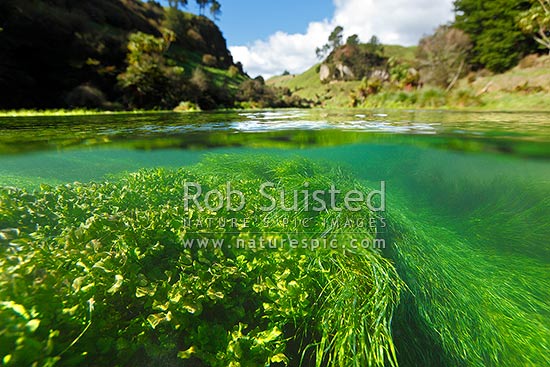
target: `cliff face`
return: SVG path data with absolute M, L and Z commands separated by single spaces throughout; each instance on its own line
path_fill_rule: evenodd
M 76 89 L 83 86 L 91 86 L 101 91 L 109 101 L 116 101 L 121 93 L 116 86 L 116 76 L 124 70 L 128 34 L 139 31 L 158 36 L 167 13 L 158 3 L 132 0 L 1 0 L 0 5 L 0 108 L 50 108 L 67 106 L 67 96 Z M 226 68 L 233 64 L 224 39 L 216 25 L 206 18 L 184 13 L 182 26 L 187 32 L 178 35 L 176 43 L 186 54 L 203 55 L 208 54 L 216 58 L 208 60 L 213 66 Z

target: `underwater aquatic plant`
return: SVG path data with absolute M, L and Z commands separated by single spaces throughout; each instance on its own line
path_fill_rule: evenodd
M 548 265 L 544 259 L 533 257 L 528 253 L 520 254 L 518 250 L 513 257 L 490 246 L 483 246 L 448 226 L 441 224 L 441 217 L 420 208 L 412 210 L 397 197 L 391 197 L 392 203 L 400 209 L 388 214 L 388 238 L 390 255 L 396 263 L 399 274 L 408 286 L 394 321 L 399 362 L 401 366 L 432 365 L 477 366 L 537 366 L 550 365 L 550 358 L 547 352 L 550 345 L 550 326 L 548 319 L 550 308 L 548 301 Z
M 268 180 L 288 190 L 299 188 L 306 179 L 312 188 L 325 189 L 334 184 L 349 190 L 363 186 L 337 167 L 319 165 L 303 159 L 276 160 L 254 156 L 247 159 L 216 155 L 196 165 L 176 170 L 144 170 L 108 182 L 44 186 L 33 192 L 12 188 L 0 188 L 0 357 L 5 365 L 67 366 L 86 365 L 178 365 L 241 366 L 304 364 L 354 366 L 397 364 L 390 326 L 394 308 L 398 303 L 401 283 L 392 264 L 373 249 L 261 247 L 239 248 L 232 246 L 239 239 L 249 239 L 262 235 L 277 238 L 290 231 L 308 237 L 337 236 L 342 243 L 356 236 L 375 238 L 376 230 L 368 227 L 356 229 L 353 234 L 325 225 L 343 214 L 333 210 L 287 212 L 279 209 L 269 213 L 269 222 L 261 216 L 257 185 Z M 222 188 L 228 180 L 237 183 L 250 199 L 242 211 L 230 212 L 224 208 L 204 213 L 183 207 L 184 181 L 197 181 L 207 189 Z M 196 225 L 203 214 L 215 219 L 236 218 L 235 225 L 219 226 L 214 229 Z M 374 216 L 365 204 L 358 211 L 346 213 L 353 221 Z M 300 223 L 304 217 L 312 217 L 306 235 L 287 223 Z M 212 239 L 224 242 L 195 242 L 196 246 L 190 246 L 189 240 Z M 239 225 L 244 217 L 249 219 L 247 226 Z

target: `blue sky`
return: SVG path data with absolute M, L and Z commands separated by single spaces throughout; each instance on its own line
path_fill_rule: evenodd
M 222 7 L 222 14 L 216 22 L 221 29 L 229 45 L 245 45 L 259 39 L 266 39 L 277 31 L 285 31 L 291 33 L 301 33 L 306 31 L 309 23 L 313 21 L 320 21 L 330 18 L 335 10 L 332 0 L 303 1 L 297 0 L 258 1 L 246 0 L 220 0 Z M 187 10 L 198 14 L 198 8 L 192 0 L 186 9 Z
M 293 73 L 301 73 L 318 62 L 315 55 L 315 49 L 325 43 L 331 31 L 338 25 L 343 26 L 345 37 L 356 33 L 365 42 L 374 34 L 385 44 L 415 45 L 422 36 L 429 34 L 439 25 L 447 23 L 454 18 L 452 0 L 271 0 L 220 0 L 222 13 L 217 23 L 224 35 L 235 61 L 240 61 L 250 76 L 262 75 L 267 78 L 287 70 Z M 187 11 L 198 12 L 193 0 L 190 1 Z

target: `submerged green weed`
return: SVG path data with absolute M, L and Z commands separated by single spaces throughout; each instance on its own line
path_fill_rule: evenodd
M 549 351 L 550 343 L 550 306 L 548 302 L 548 267 L 546 259 L 533 257 L 518 251 L 512 256 L 507 252 L 475 242 L 438 223 L 439 218 L 426 214 L 417 208 L 414 212 L 393 198 L 395 204 L 401 209 L 392 213 L 389 218 L 389 245 L 400 275 L 411 291 L 405 293 L 396 321 L 396 340 L 401 366 L 431 365 L 476 366 L 537 366 L 550 365 Z
M 392 265 L 375 250 L 317 249 L 251 246 L 245 249 L 227 246 L 189 247 L 185 241 L 215 238 L 234 245 L 238 239 L 249 241 L 261 235 L 281 240 L 282 232 L 299 228 L 281 224 L 312 217 L 308 237 L 338 235 L 341 241 L 349 240 L 350 236 L 374 237 L 376 232 L 367 228 L 352 235 L 323 225 L 328 220 L 341 217 L 341 213 L 331 210 L 321 212 L 276 210 L 263 219 L 257 189 L 260 182 L 269 181 L 286 190 L 302 187 L 307 179 L 311 190 L 326 190 L 332 183 L 343 189 L 361 188 L 359 183 L 336 167 L 325 167 L 300 159 L 281 161 L 256 157 L 238 161 L 228 156 L 211 158 L 197 165 L 177 170 L 143 170 L 112 182 L 44 186 L 34 192 L 11 188 L 0 189 L 0 357 L 6 366 L 148 365 L 219 366 L 307 365 L 373 366 L 396 365 L 396 354 L 391 335 L 391 317 L 399 299 L 401 283 Z M 205 189 L 223 189 L 230 180 L 249 197 L 243 211 L 231 212 L 225 208 L 206 214 L 215 220 L 234 218 L 238 224 L 247 217 L 249 225 L 217 227 L 213 236 L 211 228 L 196 223 L 204 213 L 183 207 L 184 182 L 200 182 Z M 373 214 L 365 206 L 348 216 L 352 219 L 369 219 Z

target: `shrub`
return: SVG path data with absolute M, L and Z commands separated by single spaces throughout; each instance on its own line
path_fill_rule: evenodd
M 514 89 L 514 92 L 518 92 L 526 94 L 540 93 L 545 91 L 545 88 L 539 85 L 529 85 L 529 81 L 526 81 L 522 84 L 516 85 Z
M 410 93 L 401 91 L 396 94 L 395 100 L 396 102 L 401 104 L 408 105 L 408 104 L 412 105 L 416 104 L 417 100 L 417 93 Z
M 186 33 L 186 37 L 196 44 L 202 47 L 206 47 L 206 42 L 201 34 L 196 30 L 191 28 L 192 29 L 188 29 Z
M 175 109 L 174 107 L 174 111 L 181 112 L 201 111 L 200 107 L 196 104 L 192 102 L 186 101 L 182 101 Z
M 161 39 L 144 33 L 138 32 L 130 35 L 128 47 L 127 61 L 128 65 L 125 71 L 117 77 L 120 88 L 123 90 L 126 103 L 133 108 L 173 107 L 181 97 L 181 89 L 183 85 L 183 68 L 168 65 L 164 55 L 174 38 L 174 34 L 167 30 Z
M 233 78 L 237 76 L 241 73 L 239 69 L 239 68 L 234 65 L 232 65 L 228 68 L 228 72 L 229 76 Z
M 208 54 L 204 54 L 202 57 L 202 63 L 207 66 L 216 66 L 218 61 L 216 57 L 212 55 Z
M 381 91 L 384 84 L 382 80 L 378 78 L 366 79 L 368 78 L 363 78 L 361 83 L 359 87 L 355 90 L 350 93 L 350 103 L 352 107 L 356 107 L 362 104 L 364 104 L 366 99 L 370 96 L 375 95 Z
M 248 79 L 242 82 L 237 93 L 236 97 L 243 107 L 242 101 L 246 103 L 244 105 L 255 108 L 276 107 L 308 107 L 310 102 L 292 94 L 292 92 L 287 88 L 273 87 L 265 84 L 265 82 L 261 76 L 254 79 Z
M 195 104 L 204 110 L 210 110 L 218 107 L 218 101 L 215 100 L 220 91 L 211 78 L 211 75 L 207 73 L 203 67 L 199 66 L 194 69 L 190 81 L 191 86 L 193 89 L 191 96 L 195 100 Z
M 420 78 L 423 84 L 428 84 L 444 88 L 452 86 L 458 78 L 464 75 L 467 70 L 466 63 L 466 58 L 472 46 L 470 38 L 466 33 L 458 29 L 447 26 L 439 26 L 433 35 L 424 37 L 420 40 L 416 55 L 420 65 Z

